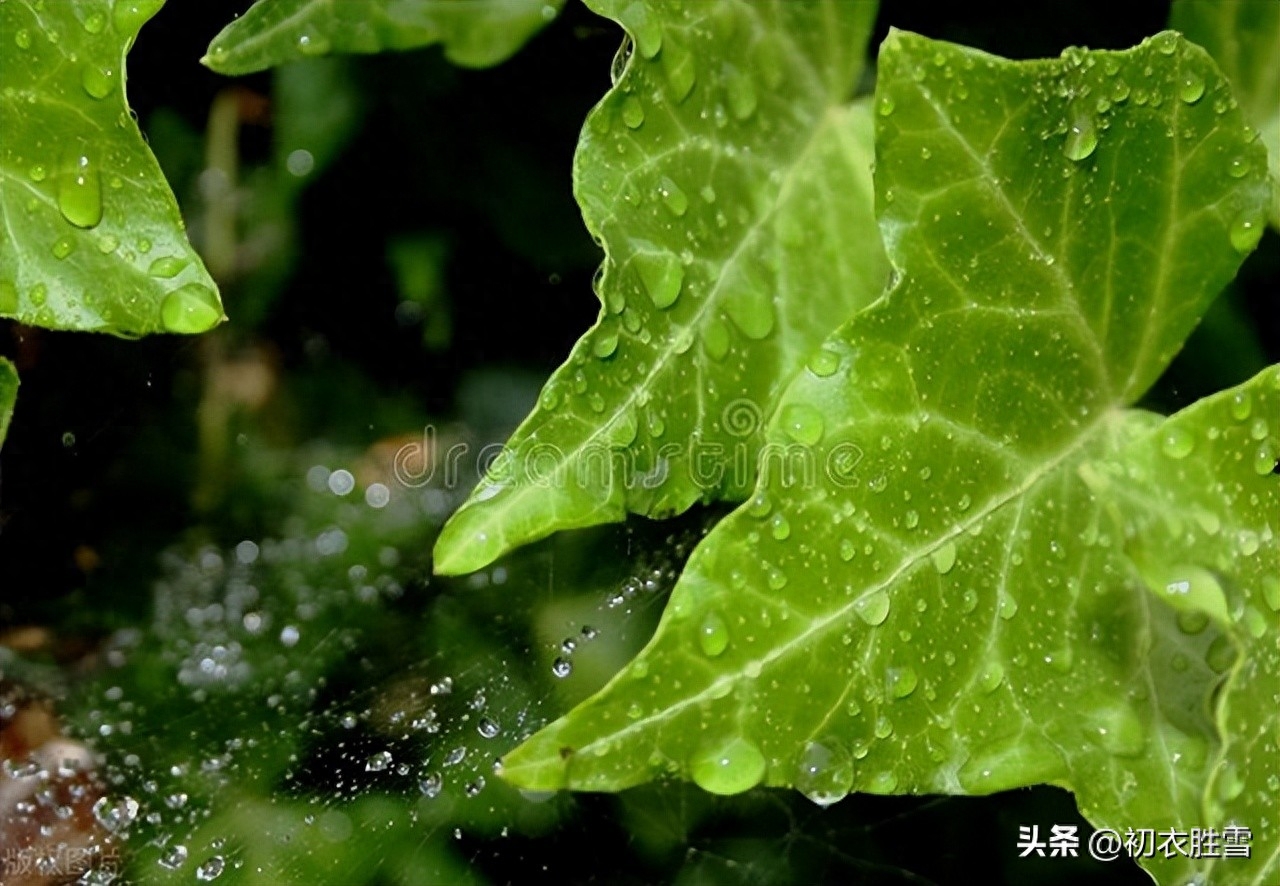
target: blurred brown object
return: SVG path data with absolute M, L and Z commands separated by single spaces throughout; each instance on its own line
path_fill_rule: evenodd
M 0 680 L 0 882 L 6 886 L 47 886 L 75 882 L 90 870 L 115 871 L 120 858 L 116 841 L 97 821 L 93 806 L 103 795 L 102 786 L 94 775 L 95 761 L 89 749 L 64 737 L 49 702 L 35 697 L 14 683 Z

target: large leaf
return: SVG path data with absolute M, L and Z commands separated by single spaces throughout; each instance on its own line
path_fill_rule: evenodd
M 11 362 L 4 358 L 0 357 L 0 446 L 2 446 L 6 437 L 14 406 L 19 385 L 19 381 L 16 371 Z
M 1280 547 L 1280 368 L 1276 365 L 1239 388 L 1197 404 L 1120 453 L 1117 459 L 1092 464 L 1085 474 L 1096 496 L 1107 501 L 1117 538 L 1122 539 L 1138 571 L 1155 595 L 1178 612 L 1179 628 L 1191 635 L 1205 633 L 1215 638 L 1207 649 L 1210 666 L 1228 672 L 1214 708 L 1219 744 L 1214 750 L 1200 818 L 1183 824 L 1217 826 L 1232 822 L 1252 829 L 1250 858 L 1211 859 L 1205 883 L 1280 883 L 1280 837 L 1273 825 L 1280 798 Z M 1167 665 L 1179 676 L 1188 659 L 1171 658 Z
M 658 516 L 681 512 L 700 499 L 742 500 L 753 485 L 763 425 L 785 385 L 825 336 L 881 290 L 887 270 L 872 211 L 870 165 L 872 128 L 868 103 L 849 104 L 875 11 L 872 2 L 633 2 L 598 0 L 593 7 L 623 24 L 630 34 L 618 83 L 588 118 L 575 161 L 575 190 L 589 228 L 607 252 L 597 290 L 603 304 L 599 318 L 544 388 L 539 405 L 510 440 L 503 455 L 441 535 L 434 564 L 440 573 L 477 570 L 509 549 L 559 530 L 620 520 L 629 512 Z
M 1271 0 L 1174 0 L 1169 25 L 1207 49 L 1232 83 L 1234 93 L 1243 108 L 1246 120 L 1259 130 L 1268 150 L 1274 191 L 1271 212 L 1271 223 L 1280 227 L 1280 4 Z
M 476 68 L 492 66 L 512 56 L 528 39 L 554 18 L 565 0 L 258 0 L 244 15 L 224 28 L 212 41 L 203 62 L 214 70 L 227 75 L 247 74 L 299 59 L 337 52 L 350 53 L 373 53 L 442 44 L 447 58 L 459 65 Z
M 508 756 L 506 776 L 526 787 L 616 790 L 668 773 L 681 773 L 713 792 L 734 793 L 759 784 L 794 785 L 824 803 L 851 791 L 985 793 L 1041 781 L 1070 786 L 1092 820 L 1114 826 L 1206 825 L 1199 808 L 1217 740 L 1206 702 L 1219 676 L 1209 664 L 1217 629 L 1184 634 L 1172 607 L 1151 594 L 1134 563 L 1145 556 L 1113 527 L 1115 501 L 1095 480 L 1112 469 L 1147 472 L 1151 483 L 1207 508 L 1184 515 L 1184 525 L 1252 535 L 1274 561 L 1275 478 L 1206 460 L 1202 470 L 1239 487 L 1227 507 L 1216 484 L 1169 468 L 1216 428 L 1217 407 L 1191 410 L 1162 430 L 1157 416 L 1127 408 L 1156 378 L 1256 240 L 1256 227 L 1240 234 L 1240 220 L 1259 218 L 1269 198 L 1261 146 L 1244 138 L 1240 113 L 1216 108 L 1230 88 L 1205 52 L 1169 32 L 1126 52 L 1069 52 L 1060 60 L 1016 63 L 904 33 L 892 33 L 879 55 L 876 204 L 897 283 L 825 344 L 824 372 L 804 371 L 789 388 L 770 430 L 771 444 L 793 447 L 798 472 L 763 476 L 754 498 L 715 528 L 692 557 L 651 644 L 600 693 Z M 1226 581 L 1248 582 L 1255 552 L 1237 546 L 1217 560 Z M 1252 385 L 1259 415 L 1275 414 L 1274 371 Z
M 224 320 L 216 287 L 186 238 L 176 202 L 126 105 L 124 55 L 145 21 L 162 5 L 162 0 L 57 0 L 6 0 L 0 8 L 0 188 L 0 315 L 47 328 L 102 331 L 129 337 L 154 332 L 200 333 Z

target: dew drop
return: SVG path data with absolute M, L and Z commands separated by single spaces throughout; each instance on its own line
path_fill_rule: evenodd
M 224 318 L 217 293 L 198 283 L 189 283 L 169 293 L 161 303 L 161 323 L 166 332 L 181 334 L 195 334 L 205 332 L 217 325 Z
M 1254 456 L 1253 467 L 1256 474 L 1263 476 L 1275 472 L 1278 463 L 1277 454 L 1270 446 L 1265 443 L 1259 447 Z
M 716 657 L 722 654 L 728 646 L 729 634 L 728 627 L 723 617 L 717 612 L 713 612 L 707 614 L 699 626 L 697 634 L 699 646 L 704 654 L 710 657 Z
M 440 795 L 443 785 L 443 777 L 438 773 L 429 773 L 419 781 L 418 786 L 422 795 L 428 799 L 434 799 Z
M 32 44 L 32 39 L 29 31 L 25 28 L 20 28 L 15 32 L 14 41 L 18 48 L 25 50 L 29 49 Z
M 637 253 L 632 261 L 651 300 L 658 309 L 666 309 L 675 303 L 680 293 L 684 277 L 684 268 L 673 254 L 664 253 Z
M 1002 593 L 1000 598 L 999 607 L 999 614 L 1002 619 L 1009 620 L 1015 616 L 1018 610 L 1018 604 L 1016 600 L 1013 596 L 1006 593 Z
M 553 675 L 558 678 L 567 678 L 572 672 L 572 663 L 561 657 L 557 657 L 553 662 L 551 668 Z
M 839 366 L 840 359 L 838 354 L 825 348 L 820 348 L 810 359 L 807 364 L 809 369 L 816 377 L 828 377 L 835 373 Z
M 659 181 L 657 192 L 666 208 L 675 216 L 682 217 L 688 209 L 688 197 L 669 177 L 664 177 Z
M 982 691 L 988 694 L 995 691 L 1003 682 L 1005 672 L 1002 664 L 995 660 L 987 660 L 978 675 L 978 684 Z
M 1243 178 L 1249 171 L 1249 164 L 1245 158 L 1238 156 L 1233 158 L 1228 165 L 1228 173 L 1231 178 Z
M 1269 608 L 1276 612 L 1280 612 L 1280 577 L 1273 575 L 1269 575 L 1262 579 L 1262 589 L 1264 599 Z
M 746 738 L 736 737 L 700 753 L 691 762 L 691 774 L 695 783 L 708 792 L 720 795 L 732 795 L 744 792 L 757 785 L 763 780 L 766 770 L 766 760 L 758 747 Z
M 1237 251 L 1243 254 L 1248 253 L 1254 249 L 1261 238 L 1263 231 L 1262 217 L 1253 213 L 1246 213 L 1237 218 L 1233 223 L 1229 232 L 1230 242 Z
M 1085 736 L 1108 752 L 1122 757 L 1135 757 L 1143 751 L 1146 741 L 1145 729 L 1137 713 L 1128 706 L 1094 708 L 1085 713 L 1083 729 Z
M 106 98 L 114 90 L 114 79 L 113 72 L 109 69 L 104 69 L 92 64 L 86 64 L 81 70 L 81 82 L 83 90 L 92 98 L 98 100 Z
M 178 844 L 171 847 L 164 852 L 158 860 L 159 865 L 170 870 L 175 870 L 179 868 L 186 862 L 188 855 L 188 851 L 185 846 Z
M 70 236 L 64 236 L 56 240 L 51 250 L 54 257 L 60 260 L 66 259 L 75 249 L 75 242 Z
M 812 802 L 823 807 L 829 806 L 846 796 L 852 787 L 853 775 L 852 767 L 846 756 L 819 742 L 809 742 L 802 751 L 794 781 L 795 787 Z
M 671 91 L 672 98 L 678 103 L 683 102 L 691 92 L 696 82 L 696 68 L 693 54 L 681 46 L 669 43 L 661 56 L 661 64 Z
M 619 337 L 616 331 L 612 331 L 598 336 L 593 343 L 592 349 L 595 356 L 600 359 L 606 359 L 612 356 L 616 352 L 618 344 Z
M 790 537 L 791 531 L 790 523 L 781 511 L 773 516 L 770 522 L 771 526 L 771 534 L 774 539 L 779 541 L 783 541 Z
M 1068 159 L 1078 162 L 1088 158 L 1094 151 L 1098 142 L 1096 127 L 1091 117 L 1082 115 L 1076 118 L 1070 125 L 1064 146 L 1064 151 Z
M 782 410 L 782 426 L 786 433 L 796 442 L 806 446 L 816 445 L 822 437 L 824 432 L 824 423 L 821 413 L 814 407 L 804 403 L 791 403 Z
M 100 825 L 112 833 L 118 834 L 128 829 L 138 816 L 139 804 L 133 797 L 125 796 L 117 800 L 106 797 L 102 797 L 95 802 L 92 808 L 93 815 Z
M 877 591 L 857 601 L 854 606 L 855 611 L 863 622 L 871 626 L 878 626 L 884 623 L 888 616 L 890 609 L 890 599 L 885 591 Z
M 719 319 L 714 319 L 707 323 L 702 332 L 702 340 L 703 346 L 708 356 L 715 361 L 720 361 L 728 354 L 731 344 L 729 327 L 725 322 Z
M 633 96 L 629 96 L 623 101 L 622 108 L 622 119 L 627 126 L 632 129 L 637 129 L 644 124 L 645 117 L 645 113 L 642 105 L 638 99 Z
M 1238 421 L 1243 421 L 1250 417 L 1252 409 L 1252 398 L 1251 393 L 1247 390 L 1241 390 L 1233 394 L 1230 403 L 1230 410 L 1232 417 Z
M 225 860 L 220 856 L 215 855 L 207 860 L 198 867 L 195 873 L 197 880 L 206 882 L 217 879 L 225 871 Z
M 886 117 L 891 115 L 895 108 L 895 102 L 891 96 L 885 95 L 880 100 L 878 106 L 878 111 L 880 115 Z
M 374 753 L 366 759 L 365 766 L 365 772 L 379 772 L 387 770 L 393 762 L 393 755 L 388 751 L 385 750 Z
M 1183 76 L 1179 92 L 1181 100 L 1188 104 L 1195 104 L 1205 93 L 1205 81 L 1198 73 L 1189 69 Z
M 1178 426 L 1173 426 L 1165 429 L 1161 437 L 1161 448 L 1165 455 L 1174 459 L 1182 459 L 1190 455 L 1194 448 L 1195 442 L 1190 432 Z
M 909 666 L 889 668 L 886 675 L 886 682 L 888 690 L 893 697 L 900 699 L 910 696 L 916 688 L 918 683 L 918 676 L 915 670 Z
M 893 772 L 885 770 L 872 777 L 866 785 L 866 790 L 868 793 L 885 795 L 891 794 L 896 790 L 897 784 L 897 777 Z
M 948 541 L 936 549 L 931 554 L 931 559 L 935 568 L 939 574 L 946 574 L 951 571 L 955 564 L 957 554 L 955 542 Z
M 148 275 L 162 279 L 169 279 L 175 276 L 187 266 L 188 260 L 175 256 L 163 256 L 152 261 L 148 268 Z
M 63 216 L 69 223 L 82 228 L 92 228 L 101 221 L 103 213 L 100 175 L 96 162 L 87 151 L 77 155 L 69 167 L 61 176 L 58 195 L 59 208 Z

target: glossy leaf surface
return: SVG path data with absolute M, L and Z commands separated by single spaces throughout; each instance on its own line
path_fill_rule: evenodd
M 472 572 L 519 545 L 559 530 L 621 520 L 629 512 L 658 517 L 680 512 L 700 500 L 742 500 L 752 487 L 764 426 L 784 388 L 827 334 L 881 291 L 887 269 L 872 211 L 870 167 L 872 125 L 868 102 L 850 103 L 876 8 L 872 3 L 812 2 L 643 3 L 600 0 L 593 8 L 621 23 L 631 35 L 619 58 L 616 85 L 587 119 L 575 161 L 575 189 L 587 225 L 607 252 L 597 286 L 602 312 L 543 390 L 539 405 L 510 440 L 506 451 L 442 534 L 436 549 L 436 570 L 446 573 Z
M 554 19 L 565 0 L 259 0 L 245 14 L 225 28 L 212 41 L 204 61 L 213 70 L 230 75 L 248 74 L 292 61 L 334 53 L 372 53 L 442 44 L 446 57 L 462 67 L 485 68 L 506 60 L 540 29 Z
M 125 54 L 143 24 L 160 8 L 163 0 L 63 0 L 41 3 L 30 0 L 10 0 L 0 6 L 0 133 L 0 316 L 52 329 L 87 330 L 132 337 L 155 332 L 199 333 L 224 320 L 217 289 L 187 239 L 175 199 L 125 103 Z
M 1223 420 L 1229 397 L 1252 396 L 1260 415 L 1280 415 L 1276 370 L 1168 420 L 1130 407 L 1157 377 L 1257 240 L 1239 221 L 1260 217 L 1269 198 L 1260 144 L 1246 140 L 1239 111 L 1216 108 L 1230 87 L 1204 51 L 1167 32 L 1128 52 L 1069 52 L 1058 60 L 1018 63 L 896 32 L 881 49 L 877 97 L 876 207 L 897 282 L 827 342 L 821 372 L 805 370 L 788 389 L 769 431 L 770 445 L 789 456 L 695 551 L 650 646 L 598 694 L 507 757 L 506 776 L 524 787 L 616 790 L 666 774 L 680 774 L 715 793 L 736 793 L 762 783 L 795 786 L 823 804 L 849 793 L 987 793 L 1042 781 L 1071 787 L 1090 820 L 1109 827 L 1223 826 L 1201 813 L 1221 753 L 1242 771 L 1268 772 L 1259 738 L 1236 751 L 1222 742 L 1208 701 L 1231 662 L 1222 658 L 1240 608 L 1212 591 L 1202 570 L 1212 569 L 1256 607 L 1260 578 L 1277 560 L 1277 479 L 1252 461 L 1260 445 L 1273 451 L 1280 428 Z M 1194 867 L 1183 857 L 1154 866 L 1171 883 Z M 1189 504 L 1172 533 L 1163 499 Z M 1240 698 L 1276 689 L 1234 677 Z M 1209 613 L 1197 626 L 1179 618 L 1179 606 Z M 1276 644 L 1274 611 L 1257 640 Z M 1202 94 L 1182 95 L 1189 78 L 1203 81 Z M 1188 600 L 1169 598 L 1185 581 Z
M 1235 95 L 1249 124 L 1259 131 L 1268 152 L 1274 191 L 1270 217 L 1273 225 L 1280 226 L 1280 4 L 1267 0 L 1174 0 L 1169 24 L 1209 51 L 1232 83 Z

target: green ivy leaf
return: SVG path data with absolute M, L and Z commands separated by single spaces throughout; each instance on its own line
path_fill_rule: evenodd
M 4 223 L 0 256 L 0 315 L 47 328 L 98 331 L 129 337 L 155 332 L 200 333 L 225 319 L 215 286 L 184 234 L 178 207 L 125 102 L 125 54 L 141 27 L 162 5 L 162 0 L 61 0 L 54 2 L 11 0 L 0 4 L 0 68 L 3 72 L 0 112 L 0 213 Z
M 1108 502 L 1114 528 L 1151 592 L 1177 612 L 1178 625 L 1185 635 L 1212 637 L 1205 651 L 1210 667 L 1226 675 L 1213 708 L 1220 743 L 1211 758 L 1200 818 L 1186 824 L 1218 827 L 1234 822 L 1252 829 L 1250 856 L 1207 860 L 1204 882 L 1258 884 L 1280 881 L 1280 837 L 1270 825 L 1276 809 L 1280 730 L 1280 538 L 1280 465 L 1280 366 L 1274 366 L 1238 388 L 1196 404 L 1122 452 L 1116 460 L 1095 464 L 1087 474 L 1095 495 Z M 1173 657 L 1168 663 L 1176 677 L 1186 672 L 1190 659 Z
M 521 46 L 557 15 L 565 0 L 340 0 L 258 0 L 244 15 L 224 28 L 213 40 L 202 63 L 226 76 L 247 74 L 295 60 L 337 52 L 350 53 L 374 53 L 443 44 L 446 57 L 455 64 L 476 69 L 495 65 L 515 54 Z
M 2 446 L 7 433 L 18 391 L 19 381 L 17 373 L 11 362 L 0 356 L 0 446 Z
M 1280 227 L 1280 4 L 1270 0 L 1175 0 L 1171 10 L 1170 27 L 1181 31 L 1191 40 L 1206 48 L 1232 83 L 1234 93 L 1241 105 L 1247 122 L 1259 130 L 1268 151 L 1274 190 L 1270 216 L 1273 225 Z
M 474 571 L 517 546 L 565 529 L 622 520 L 629 511 L 657 517 L 681 512 L 699 500 L 742 500 L 753 486 L 764 425 L 785 385 L 826 335 L 881 291 L 887 270 L 872 211 L 870 164 L 873 127 L 868 102 L 850 103 L 875 13 L 874 3 L 651 3 L 599 0 L 594 8 L 621 23 L 629 33 L 615 87 L 587 119 L 575 161 L 575 188 L 587 226 L 607 252 L 597 289 L 603 305 L 599 318 L 544 388 L 540 400 L 474 494 L 445 528 L 436 547 L 436 571 L 455 574 Z
M 1068 51 L 1061 59 L 1021 63 L 895 31 L 881 49 L 877 101 L 876 204 L 896 283 L 824 344 L 835 371 L 799 373 L 769 428 L 771 446 L 793 453 L 792 469 L 763 474 L 753 498 L 715 528 L 693 555 L 650 646 L 600 693 L 516 749 L 505 761 L 505 776 L 523 787 L 617 790 L 666 774 L 681 774 L 715 793 L 737 793 L 758 784 L 793 785 L 823 804 L 851 792 L 982 794 L 1042 781 L 1072 788 L 1092 821 L 1114 827 L 1208 826 L 1200 807 L 1219 745 L 1207 702 L 1217 681 L 1219 629 L 1180 630 L 1176 609 L 1151 594 L 1135 562 L 1163 565 L 1158 550 L 1115 529 L 1117 503 L 1097 478 L 1129 470 L 1180 497 L 1219 487 L 1170 466 L 1216 429 L 1217 406 L 1194 407 L 1169 423 L 1130 407 L 1167 365 L 1213 297 L 1233 276 L 1257 237 L 1238 223 L 1261 216 L 1269 198 L 1261 146 L 1245 140 L 1240 112 L 1216 107 L 1230 88 L 1205 52 L 1169 31 L 1125 52 Z M 1226 513 L 1209 492 L 1183 520 L 1186 532 L 1252 533 L 1274 563 L 1276 478 L 1206 460 L 1203 467 L 1222 483 L 1240 484 Z M 1275 369 L 1246 386 L 1261 415 L 1276 415 Z M 1243 587 L 1255 567 L 1242 547 L 1214 562 Z M 1182 94 L 1192 77 L 1204 82 L 1203 95 Z M 1165 518 L 1157 507 L 1140 512 L 1148 523 Z M 1161 876 L 1184 868 L 1177 859 L 1162 863 Z

